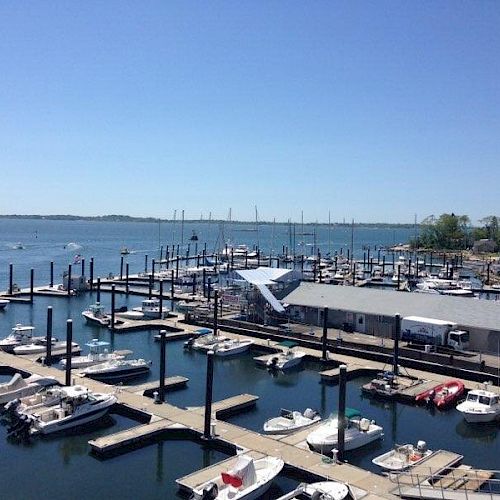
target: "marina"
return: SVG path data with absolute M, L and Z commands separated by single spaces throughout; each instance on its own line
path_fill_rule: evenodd
M 223 454 L 248 453 L 255 459 L 272 456 L 285 461 L 285 470 L 275 480 L 267 498 L 276 498 L 297 487 L 301 481 L 334 479 L 355 488 L 360 498 L 394 498 L 399 495 L 395 488 L 412 488 L 413 484 L 396 483 L 390 478 L 380 475 L 370 460 L 398 442 L 416 442 L 424 436 L 434 451 L 426 467 L 443 481 L 437 485 L 451 491 L 455 483 L 443 473 L 463 474 L 463 470 L 471 471 L 468 484 L 478 489 L 494 480 L 494 476 L 478 479 L 476 470 L 488 469 L 489 459 L 455 446 L 448 429 L 442 439 L 424 435 L 424 428 L 437 419 L 444 424 L 454 410 L 435 414 L 426 407 L 415 407 L 415 397 L 456 376 L 470 389 L 474 389 L 487 371 L 495 372 L 495 357 L 486 355 L 454 356 L 453 365 L 439 366 L 442 360 L 449 360 L 450 354 L 411 349 L 403 343 L 399 347 L 399 363 L 403 368 L 397 379 L 401 387 L 396 400 L 386 403 L 363 395 L 361 388 L 380 373 L 392 368 L 393 339 L 346 332 L 336 328 L 301 324 L 294 321 L 284 325 L 264 325 L 243 320 L 231 303 L 229 276 L 222 270 L 205 277 L 183 286 L 172 280 L 172 269 L 167 273 L 164 284 L 155 262 L 157 272 L 144 276 L 130 274 L 124 282 L 119 276 L 93 280 L 87 290 L 74 294 L 46 291 L 43 285 L 22 290 L 15 295 L 27 298 L 28 303 L 8 304 L 3 317 L 36 325 L 40 333 L 45 331 L 47 306 L 53 309 L 54 334 L 63 339 L 60 330 L 68 317 L 76 318 L 92 302 L 99 302 L 115 320 L 106 325 L 85 325 L 84 319 L 74 321 L 72 340 L 82 345 L 92 340 L 114 352 L 131 351 L 138 357 L 152 360 L 150 372 L 134 385 L 126 381 L 115 386 L 79 377 L 77 368 L 71 375 L 72 383 L 84 384 L 93 391 L 112 392 L 118 400 L 109 418 L 125 423 L 125 429 L 115 425 L 106 432 L 86 440 L 90 460 L 97 456 L 109 463 L 119 458 L 129 460 L 163 443 L 167 446 L 191 446 L 193 457 L 196 449 L 209 447 L 218 458 L 207 467 L 189 468 L 171 479 L 178 484 L 179 494 L 190 491 L 232 466 L 236 459 Z M 358 450 L 348 451 L 348 463 L 336 463 L 335 459 L 310 451 L 306 438 L 319 424 L 284 435 L 262 435 L 262 424 L 282 408 L 316 408 L 324 418 L 337 410 L 341 364 L 346 366 L 348 406 L 361 407 L 363 413 L 381 423 L 386 430 L 382 439 Z M 207 354 L 201 351 L 185 349 L 184 340 L 213 334 L 215 309 L 218 313 L 216 332 L 228 345 L 249 338 L 248 351 L 215 360 L 214 394 L 210 412 L 209 439 L 202 440 L 207 431 L 204 400 Z M 16 357 L 2 353 L 1 364 L 6 368 L 56 377 L 62 384 L 67 381 L 65 371 L 42 365 L 44 355 Z M 397 407 L 426 420 L 415 429 L 393 430 L 391 438 L 387 439 L 387 427 Z M 169 313 L 162 318 L 127 318 L 127 312 L 139 308 L 142 300 L 152 297 L 158 299 L 153 306 Z M 301 352 L 300 366 L 275 370 L 271 361 L 286 351 Z M 182 312 L 176 310 L 176 302 L 192 300 L 197 305 Z M 166 375 L 161 385 L 161 356 L 162 344 L 166 351 Z M 65 348 L 57 348 L 52 353 L 53 361 L 68 354 Z M 173 259 L 168 266 L 178 267 L 180 277 L 185 267 Z M 457 429 L 464 433 L 466 423 L 457 422 Z M 166 402 L 157 404 L 162 392 Z M 415 477 L 421 477 L 419 469 L 414 468 Z M 164 345 L 159 330 L 165 330 Z M 176 491 L 171 482 L 166 490 Z M 301 398 L 293 397 L 296 389 Z M 422 476 L 422 484 L 430 479 Z

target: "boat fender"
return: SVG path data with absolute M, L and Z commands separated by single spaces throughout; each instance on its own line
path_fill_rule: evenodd
M 217 498 L 218 494 L 218 487 L 216 483 L 211 483 L 203 489 L 203 493 L 202 500 L 214 500 Z

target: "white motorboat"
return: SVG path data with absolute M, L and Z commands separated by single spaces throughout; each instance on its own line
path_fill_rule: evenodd
M 346 413 L 345 442 L 345 451 L 353 450 L 362 447 L 383 436 L 383 428 L 366 418 L 362 418 L 360 413 L 356 410 L 347 409 Z M 331 453 L 333 449 L 338 447 L 338 416 L 332 416 L 307 436 L 307 443 L 312 449 L 323 454 Z
M 97 339 L 94 339 L 85 345 L 89 347 L 89 354 L 82 356 L 72 357 L 72 369 L 81 369 L 115 359 L 124 359 L 126 355 L 131 354 L 131 351 L 118 351 L 108 352 L 109 342 L 101 341 Z M 60 364 L 63 368 L 66 367 L 67 361 L 66 359 L 61 359 Z
M 425 441 L 418 441 L 416 446 L 412 444 L 397 445 L 391 450 L 373 459 L 372 463 L 388 471 L 403 471 L 418 464 L 431 455 L 432 455 L 433 451 L 429 450 Z
M 24 428 L 15 429 L 19 432 L 28 432 L 33 435 L 38 434 L 48 434 L 73 428 L 96 420 L 107 414 L 118 399 L 112 394 L 93 393 L 83 386 L 76 385 L 58 389 L 58 401 L 52 404 L 23 408 L 18 407 L 16 411 L 17 415 L 25 424 Z
M 122 319 L 135 320 L 140 320 L 144 318 L 144 315 L 142 311 L 138 310 L 129 310 L 125 308 L 116 311 L 115 316 Z
M 0 310 L 3 310 L 10 302 L 9 300 L 5 299 L 0 299 Z
M 4 404 L 15 399 L 32 395 L 39 391 L 45 387 L 55 385 L 59 382 L 56 379 L 48 377 L 43 377 L 35 374 L 25 378 L 22 377 L 20 373 L 15 373 L 10 381 L 0 384 L 0 404 Z
M 260 499 L 265 492 L 269 489 L 273 480 L 281 471 L 284 465 L 283 460 L 275 457 L 268 456 L 261 459 L 254 459 L 247 455 L 240 455 L 232 468 L 226 472 L 222 472 L 220 476 L 214 478 L 200 485 L 192 490 L 193 498 L 197 500 L 201 500 L 209 498 L 219 500 L 255 500 Z
M 289 369 L 296 366 L 300 364 L 305 356 L 306 356 L 306 352 L 298 349 L 290 348 L 285 351 L 277 354 L 273 356 L 268 360 L 266 364 L 269 368 L 283 370 Z
M 335 481 L 323 481 L 310 484 L 302 483 L 294 490 L 276 499 L 277 500 L 295 500 L 300 498 L 324 500 L 343 500 L 347 498 L 357 498 L 351 495 L 350 487 L 343 483 Z
M 298 411 L 293 411 L 282 409 L 279 416 L 270 419 L 265 422 L 263 426 L 263 430 L 265 434 L 288 434 L 300 429 L 308 427 L 321 420 L 321 417 L 317 411 L 308 408 L 302 413 Z
M 214 346 L 214 352 L 216 356 L 224 357 L 239 354 L 247 351 L 254 342 L 254 340 L 250 339 L 230 339 L 225 341 L 218 343 Z
M 88 309 L 82 312 L 82 315 L 85 319 L 87 323 L 94 325 L 106 327 L 110 324 L 111 320 L 111 315 L 106 313 L 104 307 L 99 301 L 94 304 L 90 305 Z
M 47 350 L 47 346 L 46 342 L 41 342 L 39 343 L 34 343 L 17 346 L 13 349 L 14 354 L 19 355 L 45 354 Z M 51 346 L 53 350 L 58 349 L 62 349 L 66 348 L 66 341 L 57 341 L 57 339 L 52 339 Z M 72 341 L 72 349 L 78 349 L 79 347 L 78 343 Z
M 142 312 L 145 319 L 160 319 L 160 300 L 157 298 L 153 298 L 151 299 L 146 299 L 142 301 L 142 305 L 138 308 L 134 308 L 133 310 L 138 312 Z M 168 314 L 168 310 L 165 306 L 166 301 L 164 299 L 162 306 L 162 312 L 161 316 L 166 317 Z
M 468 392 L 466 400 L 456 406 L 456 409 L 462 413 L 466 421 L 470 423 L 481 423 L 492 422 L 500 419 L 500 396 L 488 389 L 490 384 L 485 384 L 485 389 L 475 389 Z
M 151 361 L 147 361 L 143 359 L 112 359 L 102 363 L 90 366 L 81 371 L 81 375 L 94 379 L 102 381 L 113 380 L 113 381 L 133 378 L 147 373 L 150 369 Z
M 216 335 L 212 334 L 203 335 L 196 338 L 193 338 L 190 346 L 194 349 L 207 351 L 214 350 L 217 345 L 230 340 L 229 338 L 221 335 Z
M 12 328 L 12 331 L 10 335 L 0 341 L 0 349 L 1 349 L 7 352 L 13 352 L 14 347 L 33 343 L 42 342 L 46 337 L 34 337 L 33 334 L 35 327 L 31 326 L 24 326 L 20 324 L 16 324 L 16 326 Z

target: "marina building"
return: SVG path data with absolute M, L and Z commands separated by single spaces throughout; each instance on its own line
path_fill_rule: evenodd
M 282 298 L 282 303 L 289 305 L 290 319 L 301 323 L 323 325 L 323 309 L 328 306 L 328 326 L 384 337 L 392 337 L 394 330 L 394 316 L 399 313 L 401 317 L 410 316 L 418 316 L 432 318 L 457 323 L 460 328 L 470 332 L 470 348 L 486 352 L 497 353 L 500 337 L 500 301 L 486 300 L 478 300 L 467 298 L 445 296 L 436 294 L 409 293 L 366 288 L 308 283 L 302 282 L 299 286 Z

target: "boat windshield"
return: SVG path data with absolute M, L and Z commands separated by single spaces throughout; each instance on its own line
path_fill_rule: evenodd
M 467 401 L 474 402 L 478 401 L 478 396 L 477 394 L 469 393 L 467 397 Z
M 485 405 L 489 406 L 491 403 L 490 397 L 486 396 L 479 396 L 479 403 Z

